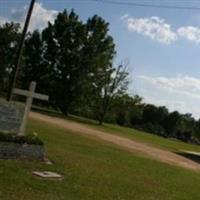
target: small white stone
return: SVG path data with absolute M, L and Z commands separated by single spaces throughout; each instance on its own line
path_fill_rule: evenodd
M 42 178 L 46 178 L 59 179 L 59 180 L 64 178 L 63 177 L 63 176 L 57 173 L 49 171 L 33 171 L 32 174 L 36 176 L 38 176 Z
M 44 158 L 44 163 L 48 165 L 52 165 L 53 164 L 52 161 L 51 162 L 48 158 Z

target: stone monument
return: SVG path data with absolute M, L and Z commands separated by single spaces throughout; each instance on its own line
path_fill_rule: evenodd
M 14 88 L 13 92 L 14 94 L 24 96 L 26 97 L 26 103 L 24 106 L 22 103 L 12 102 L 8 102 L 1 100 L 0 101 L 0 133 L 4 133 L 8 137 L 4 136 L 6 138 L 10 137 L 10 136 L 11 135 L 7 133 L 15 134 L 12 137 L 17 138 L 24 137 L 26 132 L 26 127 L 29 115 L 30 110 L 32 105 L 33 98 L 34 98 L 47 101 L 49 97 L 45 95 L 36 93 L 35 94 L 36 82 L 31 82 L 30 86 L 28 91 Z M 45 150 L 43 146 L 44 145 L 40 145 L 36 144 L 34 145 L 25 143 L 21 143 L 13 142 L 13 140 L 12 139 L 9 143 L 6 139 L 1 141 L 0 144 L 0 159 L 24 158 L 29 159 L 35 159 L 44 160 L 45 158 Z
M 0 106 L 0 132 L 7 133 L 13 133 L 18 134 L 20 131 L 20 129 L 22 122 L 24 111 L 24 106 L 19 104 L 14 103 L 10 104 L 8 104 L 2 100 L 1 99 Z
M 48 101 L 49 97 L 46 95 L 35 93 L 36 86 L 36 82 L 31 82 L 30 86 L 28 91 L 20 89 L 15 88 L 13 92 L 13 93 L 17 95 L 25 96 L 27 97 L 25 106 L 19 103 L 13 103 L 15 102 L 8 103 L 4 102 L 0 102 L 0 132 L 7 133 L 15 133 L 22 136 L 25 135 L 25 131 L 27 122 L 32 104 L 33 98 Z

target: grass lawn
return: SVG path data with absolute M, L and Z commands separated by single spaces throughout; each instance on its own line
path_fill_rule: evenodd
M 0 160 L 0 200 L 68 200 L 147 200 L 196 200 L 200 199 L 200 174 L 180 168 L 161 163 L 150 159 L 142 158 L 134 154 L 122 150 L 115 146 L 102 141 L 93 140 L 74 133 L 68 132 L 51 125 L 33 120 L 29 122 L 28 132 L 37 132 L 46 144 L 49 158 L 55 163 L 51 166 L 37 162 L 23 161 Z M 63 181 L 42 180 L 32 176 L 31 173 L 32 170 L 52 170 L 63 174 L 65 178 Z M 114 128 L 113 127 L 105 127 L 107 131 Z M 133 137 L 128 134 L 126 133 L 128 137 Z
M 90 127 L 94 128 L 98 130 L 105 131 L 110 133 L 115 134 L 132 139 L 136 141 L 138 141 L 146 143 L 156 147 L 168 150 L 174 152 L 178 152 L 182 150 L 195 151 L 200 152 L 200 145 L 189 144 L 175 139 L 169 139 L 154 135 L 154 134 L 147 133 L 130 128 L 123 127 L 116 125 L 104 123 L 104 125 L 103 126 L 99 126 L 97 122 L 94 120 L 89 119 L 81 117 L 79 117 L 71 115 L 72 116 L 67 117 L 68 120 L 78 121 L 76 122 L 82 123 Z M 39 107 L 35 107 L 36 111 L 52 116 L 53 116 L 66 119 L 64 118 L 67 118 L 58 112 L 53 111 L 49 110 Z
M 99 125 L 96 121 L 79 117 L 75 116 L 71 116 L 67 119 L 83 123 L 90 127 L 113 134 L 119 135 L 130 139 L 152 145 L 153 146 L 164 149 L 174 152 L 178 152 L 182 150 L 184 150 L 195 151 L 200 152 L 200 145 L 189 144 L 176 139 L 170 138 L 171 139 L 161 137 L 156 135 L 134 129 L 132 128 L 124 127 L 113 124 L 104 123 L 103 127 Z M 61 115 L 60 113 L 60 117 L 64 117 Z
M 147 133 L 130 128 L 123 127 L 115 125 L 110 124 L 106 124 L 103 126 L 92 126 L 100 130 L 109 132 L 110 133 L 120 135 L 134 140 L 137 141 L 143 142 L 159 148 L 165 149 L 174 152 L 178 152 L 182 150 L 187 150 L 200 152 L 200 145 L 189 144 L 175 139 L 169 139 L 158 136 L 153 134 Z

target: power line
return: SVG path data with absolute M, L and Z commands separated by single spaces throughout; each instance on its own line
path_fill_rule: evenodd
M 171 9 L 188 10 L 200 10 L 200 7 L 186 6 L 180 6 L 166 5 L 150 4 L 141 3 L 127 2 L 118 1 L 106 0 L 91 0 L 99 3 L 108 4 L 117 5 L 121 5 L 126 6 L 124 5 L 139 7 L 147 7 L 154 8 Z

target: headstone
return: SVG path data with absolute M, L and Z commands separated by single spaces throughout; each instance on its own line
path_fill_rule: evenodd
M 5 102 L 1 101 L 0 104 L 0 132 L 7 133 L 19 133 L 23 118 L 24 112 L 24 106 L 16 104 L 9 104 Z
M 16 133 L 19 135 L 25 135 L 25 130 L 29 114 L 32 104 L 33 98 L 34 98 L 47 101 L 49 97 L 46 95 L 35 93 L 36 83 L 37 82 L 31 82 L 29 89 L 29 91 L 24 90 L 15 88 L 13 92 L 15 94 L 27 97 L 26 102 L 25 108 L 18 106 L 12 103 L 1 103 L 0 101 L 0 132 L 3 132 L 8 133 L 8 132 L 12 133 Z

